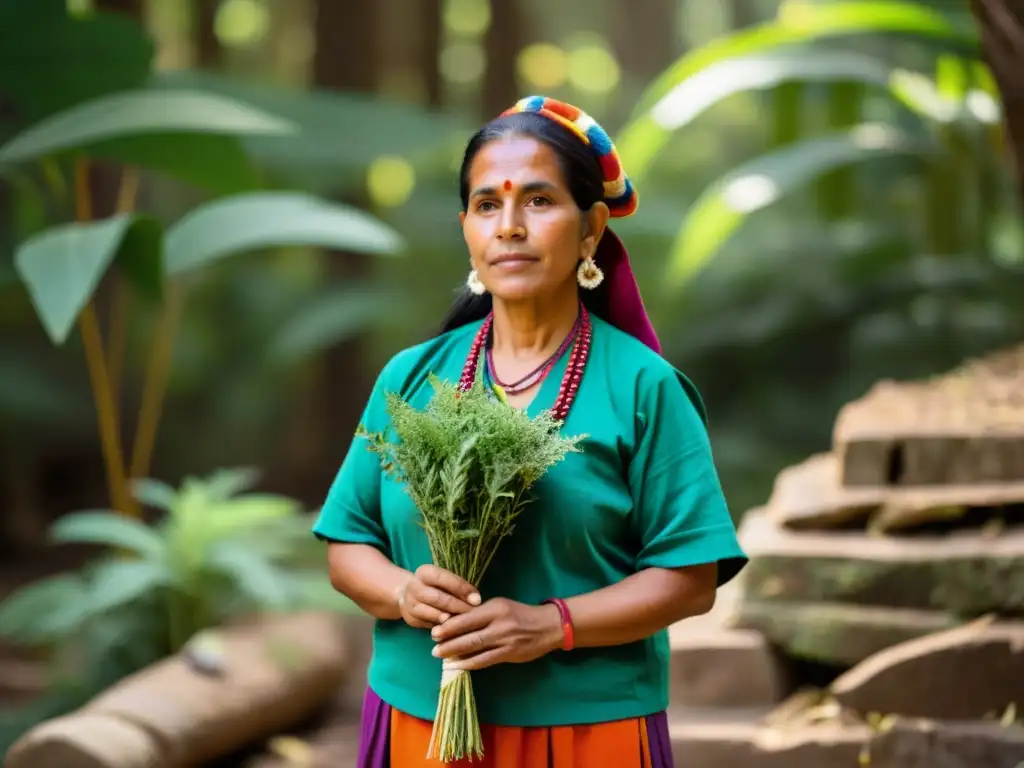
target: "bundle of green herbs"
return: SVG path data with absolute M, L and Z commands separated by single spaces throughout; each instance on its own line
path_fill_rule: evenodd
M 547 411 L 533 418 L 490 395 L 479 381 L 466 391 L 433 377 L 434 394 L 425 409 L 419 411 L 394 393 L 388 394 L 386 404 L 394 435 L 359 430 L 389 476 L 401 480 L 420 513 L 435 565 L 450 571 L 478 587 L 502 540 L 512 533 L 516 519 L 529 501 L 528 492 L 548 469 L 577 448 L 584 436 L 562 437 L 559 422 Z M 429 756 L 447 763 L 463 758 L 483 757 L 483 746 L 469 672 L 445 663 Z

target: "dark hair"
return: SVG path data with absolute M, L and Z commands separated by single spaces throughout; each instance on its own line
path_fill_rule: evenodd
M 460 195 L 463 211 L 467 210 L 469 199 L 470 170 L 476 155 L 487 145 L 495 140 L 511 136 L 521 136 L 534 139 L 544 144 L 554 152 L 574 202 L 581 211 L 587 211 L 604 196 L 603 177 L 599 162 L 591 150 L 567 128 L 548 118 L 534 113 L 524 112 L 499 117 L 486 124 L 470 140 L 465 151 L 459 175 Z M 442 323 L 440 332 L 443 333 L 482 319 L 491 311 L 492 301 L 490 294 L 476 295 L 462 286 Z M 581 292 L 581 298 L 590 312 L 607 320 L 608 284 L 604 282 L 595 289 Z

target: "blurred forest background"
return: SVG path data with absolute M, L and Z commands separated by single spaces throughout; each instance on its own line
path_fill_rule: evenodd
M 1021 337 L 1024 246 L 994 80 L 980 60 L 976 28 L 965 3 L 645 0 L 641 3 L 515 0 L 77 0 L 60 23 L 42 18 L 65 1 L 0 2 L 1 134 L 7 138 L 73 104 L 129 87 L 146 94 L 185 89 L 229 97 L 297 126 L 295 135 L 273 136 L 258 128 L 195 128 L 191 137 L 144 126 L 153 106 L 135 105 L 142 137 L 80 139 L 87 156 L 88 208 L 97 218 L 135 208 L 168 225 L 200 203 L 252 189 L 300 190 L 362 209 L 401 237 L 402 247 L 332 249 L 332 239 L 307 232 L 233 243 L 251 258 L 209 259 L 155 302 L 131 290 L 129 275 L 108 271 L 86 309 L 105 341 L 118 441 L 141 473 L 171 482 L 226 466 L 259 466 L 265 487 L 316 506 L 340 462 L 373 377 L 390 354 L 432 333 L 467 269 L 457 221 L 456 167 L 463 143 L 477 125 L 526 94 L 542 92 L 579 104 L 609 127 L 642 194 L 641 210 L 616 228 L 626 240 L 667 357 L 695 380 L 708 401 L 716 455 L 736 515 L 762 500 L 779 468 L 827 445 L 833 414 L 879 378 L 924 376 Z M 107 506 L 111 476 L 99 443 L 87 359 L 88 333 L 51 343 L 13 254 L 32 234 L 74 217 L 76 151 L 35 159 L 16 146 L 0 189 L 0 307 L 0 455 L 4 562 L 35 558 L 51 520 L 73 509 Z M 95 10 L 123 16 L 130 24 L 112 24 Z M 52 281 L 73 280 L 55 266 Z
M 919 376 L 941 371 L 966 357 L 1021 338 L 1024 247 L 994 81 L 979 59 L 976 28 L 965 3 L 645 0 L 641 3 L 519 0 L 82 0 L 68 3 L 73 18 L 98 10 L 134 19 L 140 28 L 101 25 L 82 36 L 37 18 L 64 1 L 0 2 L 2 135 L 7 137 L 74 102 L 122 88 L 193 89 L 231 97 L 299 126 L 297 136 L 221 135 L 218 142 L 93 142 L 89 207 L 99 217 L 127 204 L 169 224 L 199 203 L 253 188 L 301 190 L 358 207 L 397 231 L 405 243 L 395 257 L 313 247 L 323 241 L 300 235 L 289 248 L 255 240 L 250 258 L 220 259 L 187 276 L 187 304 L 176 297 L 161 304 L 131 294 L 124 274 L 107 273 L 92 300 L 115 372 L 116 423 L 128 465 L 137 423 L 148 368 L 168 368 L 158 440 L 142 434 L 145 473 L 172 482 L 222 466 L 253 465 L 264 470 L 263 486 L 316 505 L 343 456 L 373 377 L 390 354 L 432 333 L 467 269 L 457 221 L 456 166 L 463 144 L 475 126 L 529 93 L 545 93 L 579 104 L 609 128 L 642 192 L 639 214 L 616 227 L 627 243 L 667 357 L 695 380 L 708 401 L 715 449 L 735 515 L 763 500 L 778 469 L 826 445 L 835 410 L 879 378 Z M 0 452 L 4 558 L 35 557 L 50 520 L 70 510 L 107 505 L 107 479 L 80 334 L 53 345 L 13 264 L 16 246 L 41 229 L 72 217 L 73 158 L 62 156 L 9 173 L 1 187 Z
M 159 614 L 129 613 L 139 631 L 163 634 L 105 682 L 179 647 L 190 634 L 230 614 L 213 574 L 228 577 L 232 596 L 267 604 L 293 551 L 278 538 L 261 549 L 210 547 L 282 511 L 264 495 L 214 516 L 211 507 L 252 487 L 310 511 L 318 505 L 339 466 L 376 373 L 391 354 L 434 333 L 468 266 L 458 224 L 457 165 L 474 128 L 527 94 L 543 93 L 581 105 L 611 131 L 643 200 L 637 215 L 619 224 L 667 358 L 694 380 L 707 400 L 717 461 L 735 516 L 764 501 L 778 470 L 828 446 L 836 410 L 880 379 L 930 375 L 1024 337 L 1024 238 L 1000 95 L 967 0 L 395 0 L 0 0 L 0 593 L 94 551 L 52 545 L 54 541 L 102 544 L 152 557 L 140 561 L 108 559 L 87 580 L 50 582 L 6 605 L 0 634 L 43 645 L 74 636 L 85 617 L 167 596 Z M 81 516 L 51 530 L 72 511 L 111 507 L 130 521 L 164 507 L 172 518 L 160 529 Z M 307 558 L 304 585 L 325 587 L 319 549 Z M 312 541 L 304 516 L 289 541 Z M 95 642 L 107 656 L 118 625 Z M 68 709 L 68 699 L 36 716 Z

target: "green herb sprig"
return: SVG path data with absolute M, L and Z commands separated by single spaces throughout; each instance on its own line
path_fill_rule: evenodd
M 379 456 L 385 474 L 402 482 L 420 513 L 434 563 L 478 587 L 502 540 L 513 533 L 516 519 L 529 502 L 529 491 L 550 467 L 578 448 L 585 435 L 565 437 L 560 434 L 561 423 L 546 411 L 534 417 L 491 396 L 479 380 L 466 392 L 432 375 L 433 396 L 423 411 L 415 408 L 395 393 L 386 395 L 386 409 L 391 421 L 391 430 L 371 433 L 362 428 L 356 434 L 366 439 L 368 448 Z M 469 673 L 444 675 L 430 752 L 445 762 L 484 754 Z

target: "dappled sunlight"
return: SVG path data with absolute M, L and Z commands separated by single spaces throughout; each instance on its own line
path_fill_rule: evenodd
M 536 43 L 524 47 L 517 57 L 517 66 L 520 77 L 532 86 L 541 89 L 558 88 L 566 82 L 568 75 L 567 53 L 560 47 L 550 43 Z
M 722 194 L 724 202 L 736 211 L 742 213 L 749 213 L 772 204 L 781 194 L 781 190 L 770 177 L 763 175 L 753 175 L 740 177 L 729 182 Z
M 223 44 L 234 47 L 245 47 L 257 45 L 263 40 L 268 32 L 270 23 L 270 13 L 264 0 L 224 0 L 218 7 L 213 30 Z
M 387 207 L 397 207 L 406 203 L 413 192 L 416 184 L 415 168 L 401 156 L 383 156 L 374 160 L 370 165 L 367 172 L 367 190 L 373 203 Z

